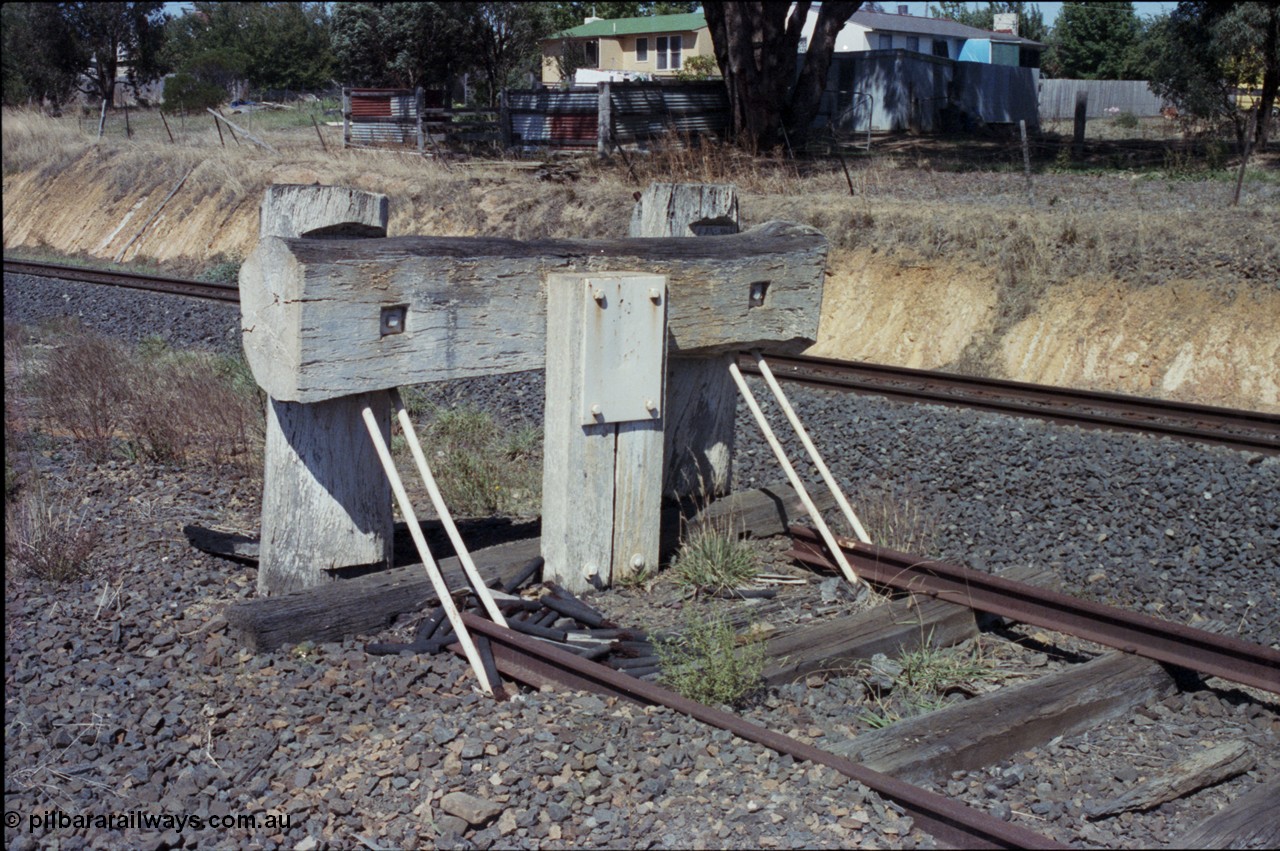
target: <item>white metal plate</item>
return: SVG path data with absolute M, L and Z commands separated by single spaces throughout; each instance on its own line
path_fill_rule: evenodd
M 666 333 L 666 280 L 664 276 L 617 273 L 605 273 L 584 278 L 582 296 L 583 311 L 582 404 L 581 421 L 583 425 L 659 419 L 662 415 Z

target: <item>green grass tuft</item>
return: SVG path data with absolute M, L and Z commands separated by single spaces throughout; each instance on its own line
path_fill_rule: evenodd
M 756 640 L 738 646 L 738 637 L 729 621 L 719 614 L 689 614 L 685 628 L 679 637 L 654 643 L 662 670 L 661 683 L 693 700 L 709 705 L 738 705 L 758 689 L 765 658 L 764 643 Z

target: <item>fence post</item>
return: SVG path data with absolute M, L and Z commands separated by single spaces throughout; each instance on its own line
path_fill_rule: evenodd
M 542 540 L 544 576 L 575 592 L 609 585 L 657 565 L 662 487 L 663 417 L 663 385 L 666 338 L 666 277 L 636 272 L 552 274 L 547 277 L 547 335 Z
M 418 87 L 415 92 L 415 106 L 417 123 L 416 128 L 417 135 L 416 138 L 418 151 L 419 155 L 425 156 L 424 117 L 424 105 L 425 101 L 423 87 Z
M 611 86 L 609 80 L 598 83 L 597 154 L 602 158 L 608 154 L 612 131 Z
M 344 88 L 342 94 L 343 132 L 343 148 L 351 147 L 351 113 L 350 90 Z
M 504 151 L 510 149 L 513 143 L 512 133 L 511 118 L 509 103 L 508 90 L 504 89 L 500 92 L 499 111 L 499 129 L 501 144 Z
M 321 584 L 335 577 L 330 570 L 389 563 L 392 556 L 393 522 L 390 485 L 385 477 L 377 474 L 380 462 L 362 422 L 363 407 L 371 406 L 389 442 L 391 401 L 387 390 L 312 403 L 289 402 L 268 398 L 258 593 L 274 594 Z M 276 186 L 269 187 L 261 208 L 260 238 L 307 236 L 321 230 L 347 238 L 375 233 L 385 236 L 388 214 L 387 197 L 334 186 Z M 261 330 L 252 316 L 243 318 L 246 335 Z
M 1088 90 L 1077 90 L 1076 97 L 1074 115 L 1073 158 L 1077 159 L 1081 157 L 1083 153 L 1087 115 Z

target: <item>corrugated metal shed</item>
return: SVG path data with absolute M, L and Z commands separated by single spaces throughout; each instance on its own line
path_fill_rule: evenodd
M 437 123 L 445 117 L 442 107 L 444 92 L 419 89 L 351 88 L 344 91 L 345 144 L 367 146 L 419 147 L 426 122 L 433 120 Z

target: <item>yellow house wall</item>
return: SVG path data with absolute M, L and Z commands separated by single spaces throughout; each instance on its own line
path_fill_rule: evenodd
M 658 36 L 682 36 L 682 64 L 694 56 L 715 56 L 708 30 L 695 31 L 669 32 L 599 39 L 599 70 L 633 71 L 653 74 L 657 76 L 674 76 L 678 69 L 656 70 L 656 45 Z M 543 60 L 542 73 L 542 83 L 549 85 L 559 84 L 562 79 L 555 61 L 560 49 L 560 41 L 544 42 L 542 49 Z M 636 62 L 636 43 L 638 39 L 648 37 L 648 61 Z

